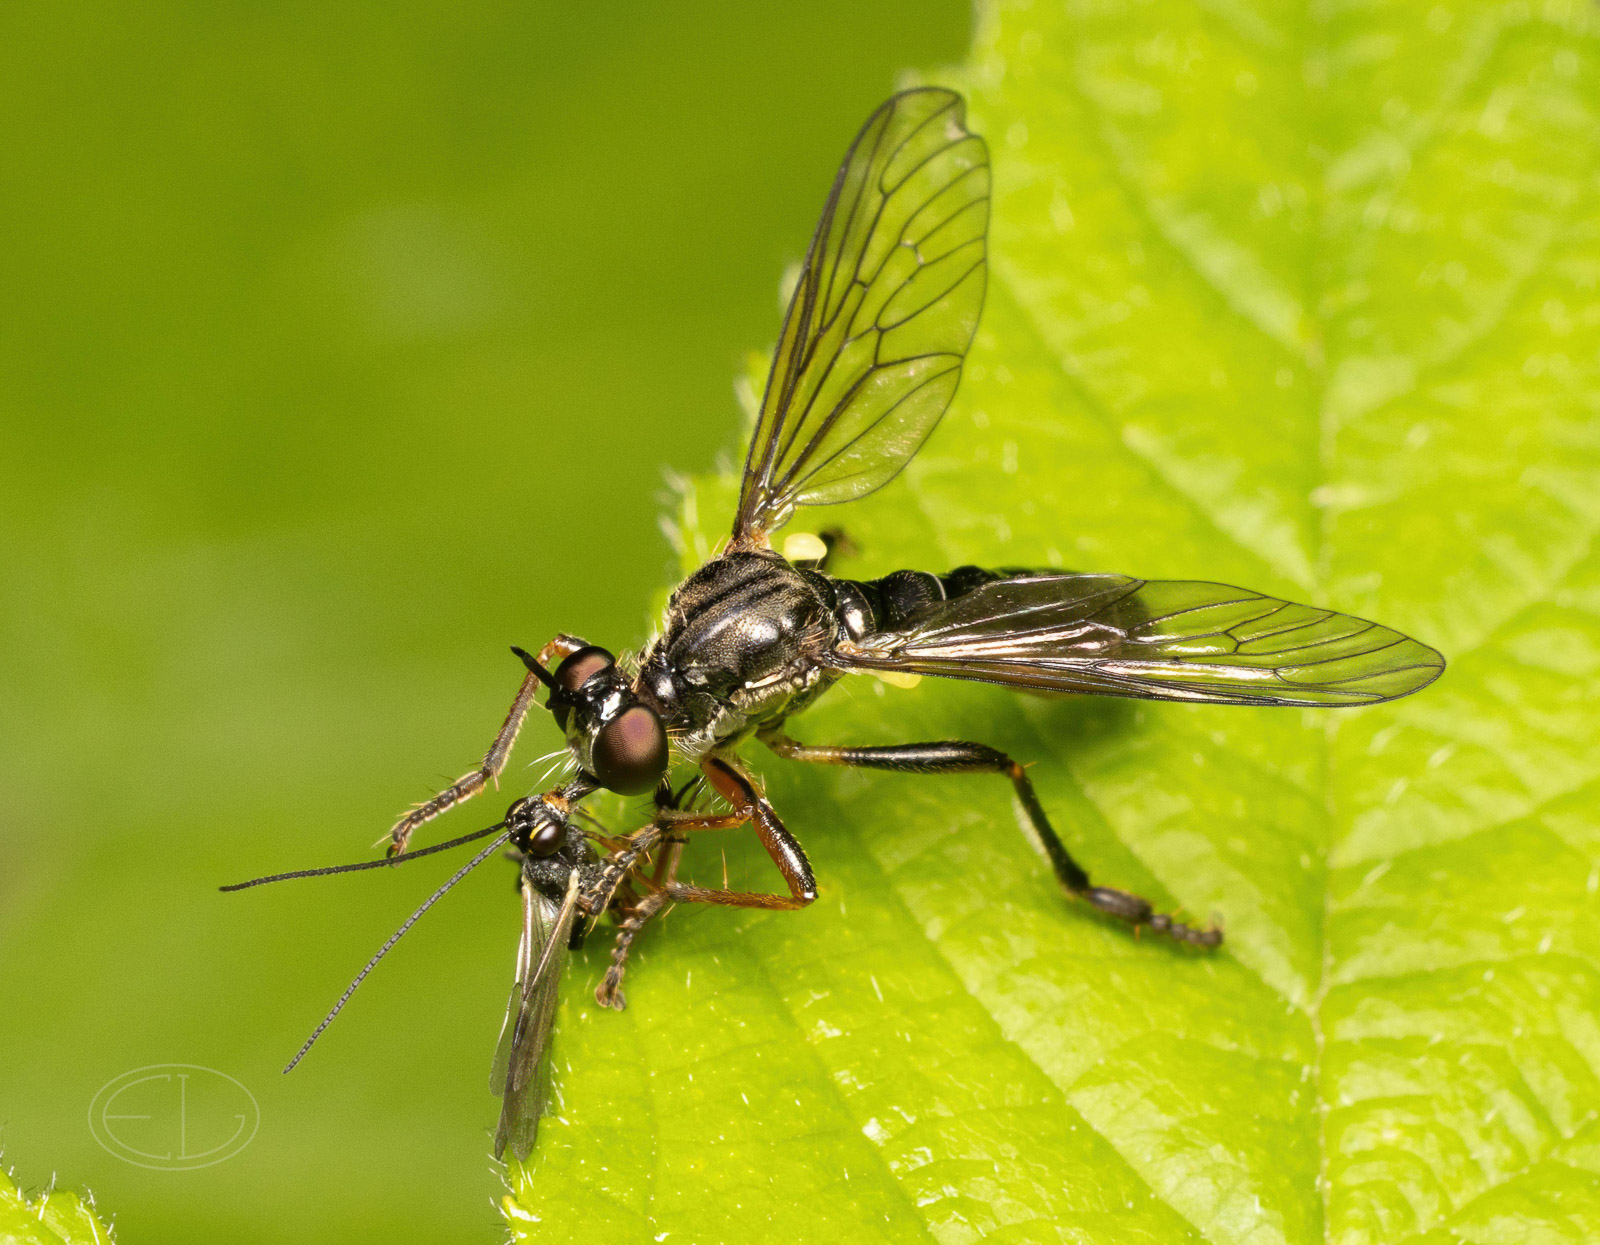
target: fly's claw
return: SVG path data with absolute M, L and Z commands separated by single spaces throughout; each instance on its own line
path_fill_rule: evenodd
M 389 842 L 385 853 L 391 857 L 403 854 L 407 849 L 410 838 L 417 828 L 482 790 L 487 780 L 485 770 L 470 773 L 433 797 L 416 805 L 397 821 L 387 836 Z
M 398 820 L 387 834 L 375 842 L 373 846 L 385 846 L 385 856 L 392 858 L 403 854 L 407 849 L 411 835 L 423 819 L 417 816 L 424 805 L 420 804 L 415 806 Z
M 1196 928 L 1177 921 L 1165 914 L 1153 914 L 1149 921 L 1149 926 L 1155 931 L 1178 941 L 1205 948 L 1215 948 L 1223 942 L 1223 932 L 1218 926 Z
M 1155 912 L 1149 901 L 1130 893 L 1106 887 L 1090 887 L 1082 892 L 1084 898 L 1099 911 L 1133 926 L 1136 934 L 1146 928 L 1176 941 L 1207 948 L 1214 948 L 1223 942 L 1223 933 L 1219 927 L 1196 928 L 1176 920 L 1171 915 Z
M 623 973 L 621 965 L 615 965 L 608 969 L 600 985 L 596 988 L 595 997 L 598 1004 L 609 1009 L 620 1012 L 626 1009 L 626 997 L 621 988 Z
M 392 858 L 404 854 L 408 847 L 410 837 L 422 820 L 413 813 L 408 813 L 393 827 L 389 833 L 375 843 L 374 846 L 385 845 L 385 856 Z

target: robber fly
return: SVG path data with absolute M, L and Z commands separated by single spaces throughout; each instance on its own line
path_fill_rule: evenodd
M 809 859 L 737 752 L 752 736 L 784 759 L 920 774 L 993 773 L 1008 780 L 1036 840 L 1065 890 L 1106 917 L 1202 948 L 1220 944 L 1221 930 L 1185 924 L 1131 893 L 1094 883 L 1057 835 L 1021 764 L 982 742 L 947 740 L 880 746 L 807 745 L 789 737 L 787 722 L 852 672 L 908 683 L 925 674 L 1041 691 L 1229 705 L 1335 707 L 1375 704 L 1415 692 L 1436 678 L 1445 663 L 1435 650 L 1373 622 L 1218 584 L 1036 569 L 900 570 L 866 582 L 830 575 L 827 541 L 786 558 L 770 539 L 798 508 L 848 502 L 889 484 L 932 434 L 955 392 L 984 301 L 990 172 L 986 143 L 966 128 L 962 97 L 933 87 L 899 93 L 875 110 L 847 152 L 827 199 L 785 316 L 749 449 L 730 541 L 673 592 L 660 633 L 632 660 L 563 634 L 534 654 L 514 649 L 527 671 L 505 722 L 479 768 L 401 818 L 389 834 L 390 863 L 402 859 L 414 830 L 496 782 L 539 690 L 565 736 L 574 772 L 561 786 L 514 803 L 495 840 L 457 878 L 506 840 L 520 856 L 523 921 L 517 976 L 493 1084 L 505 1101 L 495 1147 L 526 1157 L 547 1097 L 540 1071 L 565 952 L 587 923 L 609 911 L 621 928 L 598 1000 L 620 1008 L 623 965 L 637 930 L 667 904 L 690 903 L 791 910 L 812 904 L 818 889 Z M 783 877 L 786 894 L 705 888 L 678 878 L 683 843 L 694 831 L 747 825 L 754 830 Z M 614 838 L 578 829 L 577 805 L 601 789 L 630 796 L 655 791 L 655 814 L 643 829 Z M 673 763 L 690 765 L 727 811 L 680 807 L 666 779 Z

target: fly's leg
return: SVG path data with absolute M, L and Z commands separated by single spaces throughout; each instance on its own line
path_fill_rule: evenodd
M 702 771 L 715 789 L 735 807 L 726 814 L 695 814 L 659 805 L 656 820 L 636 837 L 632 846 L 614 856 L 610 870 L 630 871 L 644 851 L 665 840 L 667 848 L 658 859 L 649 892 L 623 916 L 609 967 L 595 997 L 601 1005 L 621 1010 L 626 1003 L 620 988 L 628 953 L 641 927 L 668 904 L 682 902 L 793 911 L 807 906 L 816 899 L 816 884 L 808 858 L 747 774 L 726 758 L 711 757 L 702 762 Z M 689 831 L 730 829 L 751 824 L 788 885 L 789 895 L 706 888 L 679 882 L 676 876 L 684 842 L 680 836 Z M 614 879 L 603 876 L 601 885 L 615 889 L 621 882 L 620 872 Z
M 485 756 L 481 765 L 435 796 L 406 813 L 390 830 L 387 854 L 391 856 L 402 854 L 406 850 L 411 836 L 418 827 L 483 791 L 491 783 L 497 784 L 529 708 L 534 704 L 540 680 L 530 671 L 525 677 L 502 726 Z M 547 666 L 552 657 L 563 657 L 584 645 L 570 636 L 558 636 L 541 650 L 539 662 Z
M 793 911 L 808 906 L 817 898 L 816 883 L 808 858 L 749 776 L 729 758 L 712 756 L 703 760 L 701 769 L 716 790 L 734 806 L 730 813 L 705 815 L 661 810 L 651 828 L 659 839 L 666 831 L 675 834 L 696 830 L 729 829 L 751 824 L 787 884 L 789 895 L 704 888 L 676 881 L 676 859 L 659 884 L 670 901 Z
M 781 896 L 729 891 L 711 891 L 678 883 L 676 874 L 684 845 L 683 833 L 695 830 L 732 829 L 752 822 L 749 811 L 737 811 L 726 814 L 692 814 L 661 808 L 656 821 L 637 840 L 636 847 L 648 843 L 651 848 L 665 840 L 665 848 L 659 856 L 646 894 L 628 907 L 621 919 L 608 968 L 595 996 L 600 1005 L 620 1011 L 626 1006 L 621 984 L 631 946 L 644 925 L 663 908 L 677 901 L 724 903 L 739 906 L 784 907 L 803 905 Z M 617 866 L 630 869 L 642 853 L 632 847 L 616 857 Z M 814 882 L 809 889 L 810 898 L 815 898 Z M 791 842 L 794 851 L 799 852 L 798 845 Z M 798 858 L 804 863 L 803 851 Z M 804 876 L 809 877 L 808 864 Z
M 722 819 L 735 824 L 750 823 L 787 884 L 789 895 L 704 888 L 669 879 L 664 887 L 671 900 L 731 906 L 795 911 L 813 903 L 817 895 L 815 879 L 808 858 L 749 776 L 728 758 L 712 756 L 702 762 L 702 770 L 715 789 L 735 807 L 731 818 Z
M 685 840 L 680 836 L 684 831 L 696 829 L 726 829 L 745 824 L 745 819 L 736 814 L 702 814 L 680 811 L 695 798 L 703 780 L 696 778 L 675 792 L 665 780 L 655 793 L 656 819 L 614 851 L 587 898 L 591 911 L 611 906 L 620 891 L 627 890 L 629 895 L 615 907 L 620 919 L 609 966 L 595 997 L 599 1004 L 618 1011 L 625 1009 L 625 998 L 620 987 L 630 949 L 641 928 L 671 901 L 664 888 L 666 882 L 674 878 Z M 664 843 L 664 850 L 657 856 L 653 877 L 646 882 L 647 892 L 642 898 L 633 893 L 629 881 L 638 877 L 634 868 L 645 855 Z
M 1102 913 L 1139 929 L 1146 928 L 1184 943 L 1213 948 L 1222 942 L 1222 931 L 1214 927 L 1194 928 L 1156 911 L 1146 899 L 1121 890 L 1093 885 L 1084 869 L 1074 860 L 1054 830 L 1023 767 L 1006 754 L 982 744 L 960 741 L 865 747 L 807 746 L 776 732 L 762 733 L 761 740 L 779 756 L 800 761 L 922 774 L 997 773 L 1009 778 L 1030 824 L 1063 887 Z
M 619 891 L 630 879 L 638 878 L 636 866 L 665 841 L 670 845 L 677 832 L 700 829 L 729 829 L 746 824 L 748 818 L 736 813 L 712 815 L 677 815 L 661 810 L 655 820 L 622 841 L 622 845 L 613 851 L 581 896 L 580 905 L 583 911 L 597 915 L 611 909 Z M 617 904 L 618 911 L 625 911 L 625 904 Z
M 668 878 L 675 876 L 678 859 L 683 849 L 683 840 L 673 840 L 667 844 L 657 863 L 653 889 L 634 904 L 620 923 L 612 951 L 610 963 L 595 996 L 600 1005 L 620 1011 L 626 1007 L 626 1001 L 621 986 L 628 955 L 635 938 L 644 925 L 671 901 L 662 883 Z
M 394 825 L 389 833 L 388 855 L 395 856 L 404 852 L 414 831 L 425 823 L 478 794 L 492 782 L 496 782 L 508 759 L 518 733 L 541 682 L 530 672 L 525 677 L 503 724 L 480 765 L 432 798 L 412 809 Z

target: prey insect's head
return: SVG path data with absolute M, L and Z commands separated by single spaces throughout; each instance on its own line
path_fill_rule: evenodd
M 515 847 L 530 858 L 541 859 L 554 856 L 566 845 L 568 828 L 566 801 L 556 797 L 529 796 L 515 801 L 507 811 L 504 824 Z
M 629 679 L 609 650 L 586 644 L 569 653 L 551 673 L 520 648 L 513 650 L 547 687 L 549 707 L 583 769 L 594 776 L 601 786 L 619 794 L 636 795 L 653 790 L 666 772 L 669 759 L 667 732 L 657 711 L 638 697 Z
M 566 799 L 557 792 L 517 799 L 508 809 L 504 823 L 512 843 L 523 855 L 522 875 L 549 900 L 558 904 L 563 899 L 571 874 L 576 873 L 586 882 L 598 866 L 598 858 L 588 834 L 569 819 L 570 808 Z

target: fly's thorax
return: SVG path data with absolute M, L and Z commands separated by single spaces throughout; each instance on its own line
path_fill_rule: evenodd
M 838 635 L 838 624 L 829 601 L 819 592 L 814 573 L 802 571 L 771 551 L 743 551 L 716 558 L 691 575 L 672 595 L 661 635 L 644 655 L 637 687 L 658 706 L 671 731 L 685 743 L 695 740 L 721 741 L 738 732 L 749 719 L 767 715 L 778 703 L 811 685 Z

